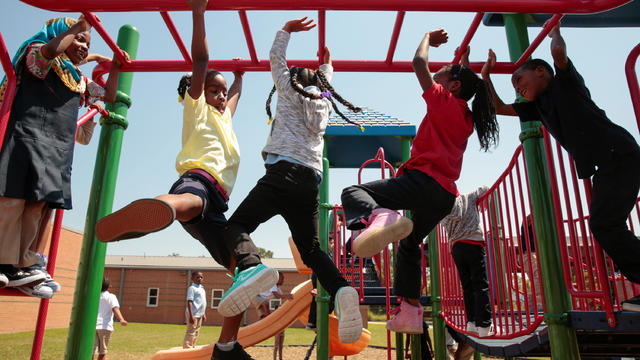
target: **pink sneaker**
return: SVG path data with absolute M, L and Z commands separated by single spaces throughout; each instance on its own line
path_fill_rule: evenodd
M 386 328 L 391 331 L 410 334 L 423 334 L 423 306 L 414 306 L 403 300 L 400 305 L 400 306 L 391 311 L 391 314 L 396 314 L 394 318 L 388 321 L 387 320 Z
M 398 212 L 384 208 L 379 208 L 372 211 L 366 229 L 357 237 L 353 243 L 353 252 L 357 255 L 364 258 L 374 256 L 385 248 L 389 244 L 407 237 L 413 231 L 413 221 L 402 216 Z

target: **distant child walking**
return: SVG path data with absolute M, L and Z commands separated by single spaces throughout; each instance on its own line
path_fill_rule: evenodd
M 89 60 L 104 61 L 104 57 L 89 53 L 92 26 L 81 16 L 78 20 L 71 18 L 57 18 L 48 20 L 41 30 L 22 44 L 12 61 L 18 81 L 17 87 L 0 154 L 0 286 L 20 287 L 21 291 L 34 296 L 49 298 L 56 289 L 52 288 L 43 289 L 38 287 L 48 275 L 42 267 L 29 268 L 44 260 L 36 253 L 44 248 L 44 244 L 38 244 L 52 208 L 72 209 L 71 173 L 75 141 L 86 145 L 91 138 L 95 122 L 89 121 L 77 129 L 78 108 L 83 105 L 88 106 L 99 100 L 110 102 L 115 99 L 120 62 L 114 58 L 105 89 L 88 79 L 81 72 L 77 66 Z M 3 100 L 7 81 L 3 80 L 0 90 L 0 104 Z
M 453 258 L 457 268 L 463 290 L 465 310 L 468 320 L 466 330 L 481 337 L 491 336 L 496 333 L 492 324 L 489 291 L 489 284 L 486 270 L 485 251 L 485 243 L 477 209 L 478 198 L 488 191 L 488 187 L 483 186 L 470 193 L 458 196 L 450 213 L 440 222 L 447 233 Z
M 341 99 L 329 84 L 332 74 L 329 50 L 324 48 L 323 63 L 318 71 L 297 67 L 287 68 L 286 49 L 292 32 L 307 31 L 316 25 L 304 18 L 289 21 L 278 31 L 270 52 L 271 71 L 275 85 L 267 101 L 267 110 L 274 91 L 278 90 L 278 103 L 270 134 L 262 153 L 265 160 L 266 175 L 262 177 L 230 218 L 226 237 L 231 244 L 251 243 L 250 234 L 262 223 L 276 215 L 281 215 L 288 224 L 293 239 L 304 263 L 317 273 L 320 282 L 336 300 L 336 313 L 339 319 L 339 335 L 342 342 L 351 343 L 360 338 L 362 324 L 357 291 L 349 286 L 327 254 L 320 249 L 318 238 L 318 186 L 322 172 L 323 137 L 332 105 L 332 98 Z M 220 303 L 219 311 L 226 317 L 241 313 L 249 306 L 251 299 L 261 292 L 270 289 L 277 280 L 276 271 L 261 264 L 256 248 L 246 248 L 251 251 L 236 252 L 238 256 L 238 273 L 232 286 L 225 294 Z M 214 353 L 214 359 L 219 348 L 219 342 Z M 225 355 L 218 359 L 232 359 Z
M 98 360 L 102 360 L 106 359 L 107 350 L 110 338 L 114 330 L 113 323 L 113 315 L 116 315 L 122 326 L 126 326 L 127 322 L 120 311 L 117 297 L 108 291 L 111 287 L 111 281 L 107 278 L 103 278 L 102 288 L 100 296 L 99 306 L 96 327 L 96 332 L 94 344 L 94 354 L 98 354 Z
M 206 307 L 207 303 L 206 298 L 206 294 L 203 284 L 202 286 L 203 274 L 199 271 L 193 271 L 191 277 L 192 284 L 189 287 L 187 293 L 187 302 L 186 311 L 187 327 L 183 343 L 183 348 L 194 348 L 199 334 L 199 331 L 204 321 L 206 321 Z
M 353 242 L 353 252 L 360 257 L 370 257 L 378 253 L 392 242 L 399 241 L 397 269 L 395 273 L 394 289 L 395 295 L 402 297 L 401 305 L 394 311 L 398 314 L 387 322 L 387 329 L 398 332 L 419 334 L 423 332 L 423 309 L 419 302 L 421 275 L 419 246 L 427 235 L 452 209 L 458 192 L 455 182 L 460 174 L 463 156 L 468 140 L 475 127 L 482 149 L 486 150 L 497 141 L 498 131 L 495 115 L 486 83 L 477 77 L 468 67 L 457 64 L 446 65 L 432 76 L 428 68 L 428 46 L 439 46 L 448 41 L 448 34 L 442 29 L 426 32 L 413 58 L 413 68 L 423 91 L 423 96 L 427 105 L 427 113 L 421 123 L 413 143 L 409 160 L 400 167 L 397 177 L 375 181 L 346 188 L 342 193 L 342 203 L 345 213 L 347 227 L 352 230 L 366 229 Z M 395 210 L 406 209 L 411 210 L 412 220 L 400 216 Z M 473 97 L 472 112 L 466 103 Z
M 513 73 L 511 80 L 516 92 L 529 101 L 505 105 L 491 86 L 493 101 L 499 114 L 517 116 L 523 121 L 541 121 L 548 130 L 574 159 L 579 179 L 592 177 L 592 190 L 589 225 L 596 240 L 630 281 L 640 284 L 640 241 L 627 226 L 626 221 L 636 202 L 640 185 L 640 148 L 632 135 L 623 128 L 613 123 L 593 101 L 583 79 L 567 56 L 566 46 L 558 24 L 549 32 L 551 51 L 555 68 L 555 75 L 552 67 L 542 59 L 529 59 Z M 640 295 L 622 302 L 622 310 L 640 312 Z M 488 59 L 482 71 L 482 76 L 491 84 L 489 75 L 496 61 L 495 54 L 490 50 Z

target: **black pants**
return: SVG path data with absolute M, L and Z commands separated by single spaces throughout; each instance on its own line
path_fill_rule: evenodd
M 635 205 L 640 185 L 640 151 L 620 156 L 614 156 L 614 160 L 609 164 L 598 169 L 593 177 L 592 199 L 590 206 L 590 228 L 597 241 L 628 279 L 636 283 L 640 283 L 640 241 L 627 226 L 627 218 Z
M 418 298 L 420 294 L 421 282 L 421 252 L 419 247 L 423 240 L 434 228 L 451 210 L 455 200 L 455 196 L 447 191 L 430 176 L 418 170 L 408 170 L 399 177 L 379 180 L 364 184 L 351 186 L 342 191 L 342 203 L 345 214 L 347 227 L 352 230 L 364 229 L 363 219 L 368 219 L 371 211 L 377 208 L 386 208 L 394 210 L 406 209 L 411 210 L 411 216 L 414 224 L 413 231 L 407 238 L 401 240 L 398 250 L 398 265 L 395 272 L 394 287 L 395 295 L 410 298 Z
M 316 298 L 315 295 L 312 299 L 310 307 L 308 319 L 308 323 L 318 324 L 317 323 L 317 307 Z M 335 301 L 334 297 L 330 297 L 329 308 L 329 313 L 333 312 L 334 308 Z M 314 273 L 312 273 L 311 280 L 312 280 L 313 288 L 317 288 L 317 275 Z
M 465 308 L 468 321 L 473 322 L 479 327 L 488 327 L 491 323 L 491 313 L 489 293 L 489 285 L 486 271 L 485 256 L 485 252 L 483 246 L 460 242 L 455 242 L 451 252 L 458 271 L 463 291 Z
M 318 279 L 325 289 L 334 297 L 339 288 L 348 285 L 347 281 L 343 278 L 328 255 L 320 249 L 318 238 L 318 196 L 317 177 L 314 170 L 305 166 L 282 161 L 275 164 L 266 165 L 267 171 L 229 219 L 226 234 L 227 239 L 235 245 L 234 255 L 238 268 L 242 270 L 260 263 L 258 254 L 242 244 L 252 241 L 249 235 L 260 225 L 276 215 L 281 215 L 288 225 L 294 241 L 304 263 L 318 275 Z

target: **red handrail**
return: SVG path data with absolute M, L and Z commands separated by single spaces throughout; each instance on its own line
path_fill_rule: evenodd
M 7 126 L 9 121 L 11 108 L 16 91 L 16 75 L 4 41 L 1 32 L 0 35 L 0 61 L 6 76 L 7 85 L 3 99 L 2 105 L 0 108 L 0 147 L 1 149 L 5 135 Z
M 640 44 L 637 44 L 631 51 L 626 61 L 625 66 L 625 72 L 627 79 L 628 85 L 636 119 L 639 132 L 640 132 L 640 89 L 638 83 L 637 75 L 635 69 L 635 65 L 640 54 Z

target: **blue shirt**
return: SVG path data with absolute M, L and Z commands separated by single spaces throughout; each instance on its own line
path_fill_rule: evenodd
M 192 283 L 188 289 L 187 296 L 187 301 L 191 300 L 192 302 L 192 313 L 195 318 L 200 318 L 205 314 L 206 304 L 206 294 L 205 290 L 203 286 L 195 283 Z M 188 307 L 186 310 L 188 316 Z M 188 301 L 186 306 L 189 306 Z

